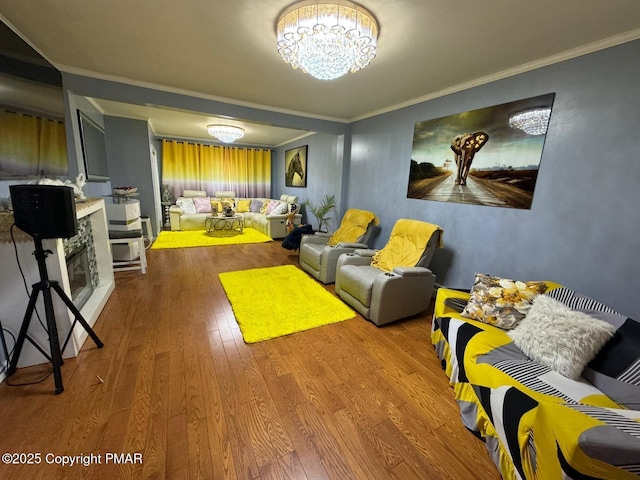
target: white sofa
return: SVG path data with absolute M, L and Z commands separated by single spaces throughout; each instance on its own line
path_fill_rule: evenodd
M 182 196 L 176 199 L 176 204 L 171 206 L 169 211 L 170 217 L 171 230 L 205 230 L 205 219 L 213 212 L 197 212 L 193 201 L 202 204 L 208 199 L 212 206 L 220 208 L 222 204 L 232 203 L 236 214 L 243 216 L 244 227 L 253 228 L 274 239 L 283 238 L 287 235 L 286 220 L 286 214 L 291 204 L 296 204 L 296 212 L 293 223 L 299 224 L 301 220 L 300 207 L 297 203 L 297 196 L 282 195 L 279 200 L 263 198 L 237 198 L 234 191 L 223 191 L 215 192 L 213 197 L 208 197 L 206 191 L 192 190 L 185 190 Z M 271 202 L 273 206 L 277 202 L 281 204 L 275 211 L 284 213 L 261 213 L 258 207 L 262 208 L 266 202 Z

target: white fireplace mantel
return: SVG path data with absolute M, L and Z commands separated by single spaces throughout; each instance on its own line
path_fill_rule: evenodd
M 12 214 L 1 212 L 0 217 L 0 256 L 2 267 L 0 271 L 0 319 L 5 329 L 9 330 L 17 337 L 23 321 L 29 298 L 24 286 L 16 258 L 16 251 L 30 293 L 32 285 L 40 281 L 37 264 L 33 254 L 35 248 L 32 238 L 20 231 L 17 227 L 13 228 L 15 247 L 10 235 L 10 228 L 13 223 Z M 76 204 L 76 212 L 78 219 L 89 217 L 93 236 L 99 280 L 98 285 L 79 311 L 90 326 L 94 325 L 114 289 L 114 280 L 105 209 L 104 199 L 91 199 L 85 202 Z M 49 279 L 58 281 L 67 295 L 71 296 L 68 273 L 62 239 L 43 240 L 43 247 L 54 252 L 47 257 L 46 263 Z M 56 293 L 52 290 L 52 295 L 59 338 L 62 343 L 69 333 L 74 317 Z M 72 338 L 63 354 L 64 359 L 77 355 L 88 336 L 83 327 L 77 322 L 72 332 Z M 18 364 L 18 368 L 48 362 L 29 342 L 25 342 Z M 31 321 L 28 334 L 45 352 L 49 352 L 48 336 L 35 314 Z M 44 306 L 40 295 L 36 307 L 42 321 L 46 325 Z M 9 350 L 13 350 L 13 339 L 5 334 Z

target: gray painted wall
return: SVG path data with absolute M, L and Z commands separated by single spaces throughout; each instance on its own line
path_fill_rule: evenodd
M 297 195 L 299 203 L 309 200 L 313 205 L 317 205 L 325 195 L 336 195 L 337 212 L 333 215 L 335 225 L 336 217 L 341 218 L 339 213 L 344 202 L 342 198 L 342 185 L 346 178 L 344 170 L 343 140 L 345 135 L 315 134 L 305 138 L 277 148 L 273 157 L 272 170 L 272 197 L 279 198 L 281 194 Z M 285 187 L 285 151 L 290 149 L 300 147 L 308 144 L 307 159 L 307 187 Z M 312 214 L 308 215 L 303 206 L 303 222 L 311 222 L 316 229 L 318 224 Z
M 108 116 L 105 116 L 105 125 L 106 147 L 109 172 L 112 186 L 134 186 L 138 187 L 141 214 L 149 216 L 152 222 L 154 232 L 158 232 L 155 210 L 151 168 L 149 133 L 147 121 Z
M 438 283 L 451 287 L 471 288 L 475 271 L 520 279 L 549 279 L 601 300 L 629 316 L 640 317 L 640 297 L 637 292 L 640 263 L 640 232 L 638 227 L 640 199 L 640 162 L 636 138 L 640 120 L 640 93 L 638 89 L 640 76 L 640 40 L 355 123 L 351 127 L 352 136 L 348 206 L 369 206 L 380 216 L 382 231 L 374 245 L 379 248 L 385 244 L 397 218 L 416 218 L 438 224 L 444 228 L 445 248 L 436 253 L 432 265 Z M 555 100 L 531 211 L 411 199 L 406 197 L 414 123 L 421 121 L 543 94 L 556 91 Z

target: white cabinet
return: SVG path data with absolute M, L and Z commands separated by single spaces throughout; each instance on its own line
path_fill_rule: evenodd
M 126 231 L 141 229 L 140 210 L 140 204 L 138 200 L 128 200 L 118 203 L 106 203 L 106 211 L 109 230 Z
M 140 215 L 140 204 L 139 200 L 133 199 L 114 199 L 114 203 L 106 202 L 106 211 L 109 230 L 120 231 L 142 230 Z M 123 261 L 131 261 L 137 259 L 140 255 L 138 240 L 133 237 L 129 243 L 119 244 L 112 245 L 112 253 L 114 262 Z

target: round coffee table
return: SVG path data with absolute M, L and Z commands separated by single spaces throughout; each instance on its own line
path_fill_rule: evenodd
M 243 217 L 238 215 L 228 216 L 222 216 L 210 215 L 205 220 L 205 226 L 206 230 L 209 235 L 216 235 L 216 232 L 231 232 L 242 233 L 244 226 Z

